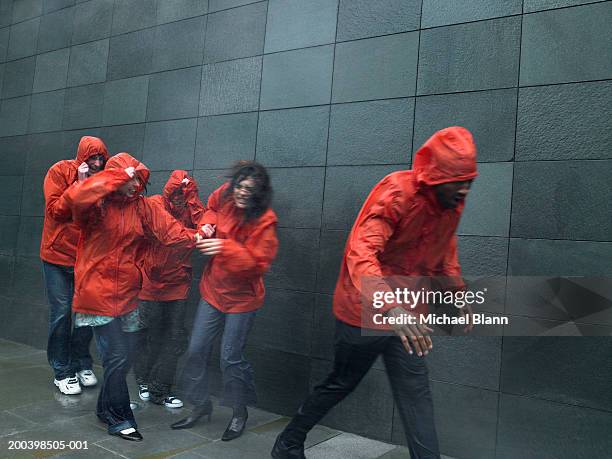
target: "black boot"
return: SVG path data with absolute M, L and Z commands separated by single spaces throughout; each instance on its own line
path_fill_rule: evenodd
M 172 429 L 185 429 L 193 427 L 201 417 L 208 416 L 208 421 L 210 422 L 213 409 L 212 403 L 209 399 L 205 404 L 194 407 L 192 413 L 189 417 L 182 419 L 170 425 Z
M 248 413 L 246 407 L 239 408 L 235 408 L 233 414 L 232 418 L 225 431 L 222 437 L 222 441 L 228 441 L 232 440 L 241 436 L 245 428 L 248 417 Z
M 271 457 L 275 459 L 305 459 L 304 450 L 303 444 L 299 445 L 295 444 L 292 444 L 283 438 L 283 431 L 276 439 L 275 443 L 271 452 Z

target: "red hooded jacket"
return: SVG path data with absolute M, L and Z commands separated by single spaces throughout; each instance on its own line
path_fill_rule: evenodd
M 417 151 L 412 170 L 396 172 L 388 175 L 373 188 L 360 211 L 347 241 L 341 268 L 334 295 L 333 308 L 335 316 L 340 320 L 353 326 L 367 328 L 389 328 L 375 325 L 372 321 L 372 313 L 381 313 L 399 304 L 387 304 L 378 310 L 371 307 L 372 291 L 392 291 L 384 277 L 393 276 L 446 276 L 444 288 L 455 289 L 464 287 L 457 255 L 456 231 L 464 205 L 463 203 L 453 209 L 445 209 L 440 206 L 432 186 L 443 183 L 470 180 L 477 176 L 476 163 L 476 149 L 469 131 L 460 127 L 450 127 L 437 132 Z M 424 312 L 422 303 L 415 313 Z M 362 318 L 362 310 L 367 312 Z
M 75 160 L 63 160 L 56 163 L 49 169 L 44 180 L 45 216 L 40 251 L 40 258 L 47 262 L 65 266 L 74 266 L 76 258 L 76 249 L 79 237 L 79 228 L 72 221 L 71 210 L 58 204 L 62 196 L 69 188 L 77 183 L 78 177 L 77 168 L 84 162 L 92 156 L 102 154 L 107 161 L 109 156 L 107 149 L 101 139 L 94 137 L 86 136 L 81 138 L 77 151 L 77 156 Z
M 268 209 L 255 220 L 242 225 L 243 211 L 235 207 L 232 197 L 224 197 L 230 183 L 226 183 L 212 193 L 209 198 L 207 210 L 199 224 L 201 226 L 207 224 L 216 225 L 216 234 L 212 237 L 224 239 L 222 252 L 212 257 L 203 273 L 200 283 L 200 291 L 202 298 L 222 312 L 231 313 L 249 312 L 260 308 L 263 303 L 265 292 L 263 277 L 276 255 L 278 244 L 276 233 L 277 216 L 272 209 Z
M 157 202 L 138 194 L 132 197 L 128 197 L 117 191 L 131 179 L 125 171 L 127 167 L 134 167 L 141 183 L 148 183 L 149 169 L 127 153 L 120 153 L 109 160 L 104 170 L 71 188 L 64 196 L 62 205 L 72 210 L 74 220 L 81 229 L 75 268 L 75 291 L 72 309 L 77 312 L 116 317 L 126 314 L 137 307 L 142 278 L 140 267 L 147 239 L 158 238 L 163 244 L 192 249 L 196 231 L 184 227 Z
M 144 257 L 142 273 L 143 277 L 142 289 L 138 299 L 152 301 L 169 301 L 186 299 L 191 285 L 192 271 L 190 256 L 192 251 L 188 248 L 167 247 L 157 240 L 148 243 Z M 152 196 L 148 199 L 162 207 L 187 228 L 196 228 L 205 211 L 205 207 L 200 200 L 196 182 L 183 170 L 175 170 L 171 175 L 163 190 L 163 195 Z M 187 205 L 183 208 L 176 208 L 172 203 L 170 198 L 175 193 L 181 191 Z M 186 186 L 182 182 L 186 177 L 189 181 Z

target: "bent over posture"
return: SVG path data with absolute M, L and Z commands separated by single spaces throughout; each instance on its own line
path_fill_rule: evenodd
M 431 279 L 435 276 L 447 276 L 447 288 L 463 288 L 457 256 L 456 231 L 471 182 L 476 176 L 476 149 L 470 133 L 465 128 L 451 127 L 435 133 L 416 153 L 413 169 L 390 174 L 377 184 L 366 199 L 348 237 L 333 300 L 333 310 L 336 318 L 334 369 L 304 402 L 293 419 L 278 437 L 272 451 L 273 458 L 304 458 L 304 442 L 309 431 L 338 403 L 352 392 L 371 367 L 378 356 L 382 355 L 395 400 L 402 420 L 411 457 L 415 459 L 440 457 L 434 420 L 427 368 L 423 357 L 432 348 L 427 328 L 420 325 L 396 325 L 389 336 L 367 333 L 367 329 L 379 329 L 373 321 L 372 282 L 380 291 L 392 291 L 386 281 L 391 276 L 420 276 Z M 411 312 L 393 303 L 381 307 L 375 312 L 397 317 Z

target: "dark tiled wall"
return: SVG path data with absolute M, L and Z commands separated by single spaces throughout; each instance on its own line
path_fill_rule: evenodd
M 275 184 L 281 251 L 267 279 L 268 295 L 249 342 L 249 353 L 255 364 L 262 407 L 289 414 L 331 365 L 333 324 L 331 297 L 346 236 L 368 190 L 388 172 L 410 167 L 411 155 L 436 129 L 455 124 L 471 128 L 479 148 L 480 178 L 475 182 L 460 228 L 460 254 L 466 275 L 610 275 L 612 220 L 612 137 L 609 123 L 612 113 L 612 2 L 580 0 L 268 0 L 0 0 L 0 299 L 2 336 L 45 347 L 46 310 L 38 251 L 43 216 L 42 182 L 46 170 L 57 160 L 74 156 L 78 140 L 84 133 L 103 137 L 112 152 L 129 151 L 153 169 L 149 192 L 159 192 L 172 168 L 193 170 L 204 197 L 222 183 L 226 167 L 236 159 L 257 159 L 269 167 Z M 438 338 L 429 363 L 443 453 L 458 457 L 604 457 L 612 448 L 611 342 L 608 338 Z M 379 361 L 359 389 L 325 419 L 327 424 L 387 441 L 403 442 L 402 427 L 391 399 L 383 368 Z M 563 318 L 556 310 L 512 296 L 505 305 L 503 295 L 495 311 L 517 314 L 534 329 Z

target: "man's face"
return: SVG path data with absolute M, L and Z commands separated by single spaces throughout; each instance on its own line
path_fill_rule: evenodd
M 250 199 L 254 191 L 255 183 L 250 177 L 239 182 L 234 188 L 233 197 L 235 204 L 237 208 L 244 209 L 248 207 Z
M 103 155 L 97 154 L 98 155 L 93 155 L 88 158 L 86 162 L 89 168 L 89 176 L 94 175 L 103 170 L 105 165 L 105 160 Z
M 133 197 L 140 189 L 140 182 L 138 178 L 134 177 L 129 181 L 122 186 L 118 191 L 128 197 Z
M 184 196 L 181 191 L 171 194 L 170 197 L 170 201 L 173 207 L 178 209 L 182 209 L 186 207 L 186 203 L 184 197 Z
M 435 191 L 439 204 L 444 208 L 449 209 L 453 209 L 463 203 L 468 193 L 472 183 L 472 179 L 467 181 L 460 181 L 452 182 L 436 185 L 433 187 Z

